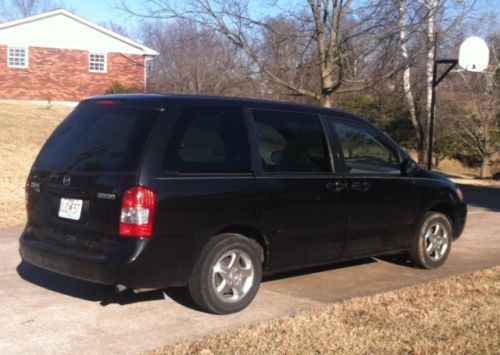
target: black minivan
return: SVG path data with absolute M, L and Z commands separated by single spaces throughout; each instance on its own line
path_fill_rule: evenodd
M 23 260 L 48 270 L 97 283 L 114 285 L 119 289 L 155 289 L 187 285 L 194 301 L 203 310 L 220 314 L 235 312 L 247 306 L 257 293 L 262 275 L 298 268 L 363 257 L 407 252 L 411 260 L 421 267 L 431 269 L 445 263 L 453 241 L 461 235 L 466 221 L 466 207 L 460 190 L 446 178 L 418 167 L 408 154 L 386 135 L 366 121 L 345 112 L 303 105 L 234 98 L 164 95 L 110 95 L 83 100 L 49 137 L 33 165 L 26 184 L 27 225 L 20 239 L 20 250 Z

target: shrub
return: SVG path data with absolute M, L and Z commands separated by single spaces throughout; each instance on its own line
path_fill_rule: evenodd
M 134 91 L 130 88 L 125 87 L 124 85 L 119 82 L 115 81 L 113 81 L 111 87 L 106 90 L 105 93 L 106 94 L 115 94 L 126 93 L 130 93 Z

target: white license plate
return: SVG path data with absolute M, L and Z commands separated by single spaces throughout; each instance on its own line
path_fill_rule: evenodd
M 74 220 L 79 220 L 81 216 L 83 201 L 78 199 L 61 198 L 60 203 L 58 214 L 59 217 Z

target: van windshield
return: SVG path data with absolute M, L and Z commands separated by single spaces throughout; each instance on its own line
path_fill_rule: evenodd
M 147 139 L 159 112 L 155 110 L 140 108 L 119 106 L 83 104 L 77 107 L 56 129 L 49 138 L 42 149 L 35 163 L 36 168 L 61 171 L 112 172 L 136 172 Z

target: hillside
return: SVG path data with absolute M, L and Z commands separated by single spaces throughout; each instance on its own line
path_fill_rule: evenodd
M 31 165 L 43 143 L 61 120 L 70 112 L 72 108 L 61 106 L 54 106 L 50 107 L 41 105 L 5 103 L 0 103 L 0 224 L 1 228 L 13 227 L 23 225 L 25 218 L 24 195 L 24 184 Z

